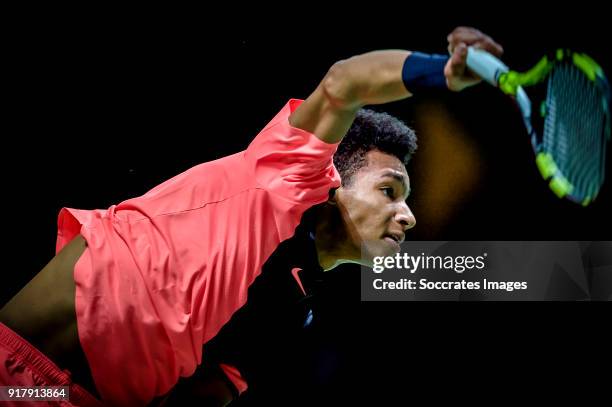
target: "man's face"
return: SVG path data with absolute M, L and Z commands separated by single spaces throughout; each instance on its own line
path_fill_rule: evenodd
M 364 244 L 363 260 L 369 263 L 376 256 L 386 256 L 393 255 L 400 250 L 399 244 L 404 240 L 404 235 L 406 230 L 414 227 L 416 220 L 406 202 L 410 189 L 409 178 L 405 167 L 401 161 L 394 156 L 375 150 L 371 150 L 366 155 L 366 165 L 357 171 L 353 176 L 351 185 L 339 188 L 336 193 L 336 199 L 351 245 L 359 252 Z

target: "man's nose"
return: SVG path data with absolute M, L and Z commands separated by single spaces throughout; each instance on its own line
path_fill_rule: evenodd
M 414 227 L 416 223 L 416 219 L 414 215 L 411 210 L 406 203 L 402 204 L 396 215 L 396 221 L 402 225 L 404 231 L 410 229 Z

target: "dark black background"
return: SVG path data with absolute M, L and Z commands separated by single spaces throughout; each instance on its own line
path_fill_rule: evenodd
M 529 68 L 543 53 L 561 46 L 588 52 L 610 74 L 609 19 L 600 13 L 563 8 L 524 12 L 520 17 L 502 5 L 456 10 L 425 10 L 369 4 L 329 15 L 326 8 L 303 4 L 280 15 L 261 17 L 237 5 L 233 13 L 151 10 L 56 11 L 51 15 L 39 10 L 20 14 L 4 39 L 5 125 L 3 133 L 3 197 L 6 264 L 0 299 L 5 302 L 53 256 L 57 213 L 61 207 L 102 208 L 143 193 L 160 182 L 196 164 L 242 150 L 290 97 L 306 98 L 334 61 L 374 49 L 399 48 L 444 53 L 447 34 L 457 25 L 473 25 L 487 32 L 505 47 L 505 61 L 517 70 Z M 330 279 L 323 315 L 308 338 L 315 345 L 303 352 L 316 364 L 299 372 L 280 372 L 276 390 L 291 389 L 292 395 L 273 399 L 270 389 L 253 389 L 244 406 L 261 400 L 292 404 L 311 399 L 319 403 L 361 398 L 382 404 L 389 399 L 408 401 L 422 394 L 435 399 L 481 392 L 482 383 L 502 395 L 513 389 L 537 388 L 542 375 L 555 377 L 559 390 L 580 372 L 585 376 L 606 359 L 604 328 L 610 323 L 609 308 L 597 304 L 393 303 L 360 303 L 357 270 L 346 266 Z M 436 92 L 382 107 L 420 130 L 419 104 L 439 103 L 479 145 L 483 175 L 479 188 L 463 200 L 454 217 L 431 234 L 426 222 L 418 223 L 411 239 L 504 240 L 610 240 L 611 189 L 609 179 L 596 203 L 585 209 L 553 197 L 535 170 L 532 151 L 512 103 L 492 88 L 481 86 L 459 94 Z M 426 175 L 414 176 L 412 205 L 419 220 L 419 193 L 427 188 Z M 421 148 L 426 148 L 427 134 L 419 133 Z M 299 378 L 307 389 L 288 386 Z M 516 368 L 519 375 L 505 377 Z

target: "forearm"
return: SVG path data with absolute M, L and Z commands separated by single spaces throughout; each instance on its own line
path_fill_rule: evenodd
M 331 67 L 317 88 L 297 110 L 290 117 L 291 125 L 313 133 L 322 140 L 329 143 L 336 143 L 345 135 L 352 123 L 358 109 L 366 105 L 387 103 L 403 99 L 411 95 L 406 83 L 406 74 L 415 71 L 420 71 L 421 76 L 435 75 L 443 77 L 443 66 L 427 66 L 424 70 L 422 64 L 416 63 L 413 59 L 416 54 L 403 50 L 386 50 L 371 52 L 353 57 L 336 63 Z
M 419 92 L 423 89 L 441 87 L 456 91 L 477 84 L 480 79 L 472 75 L 466 68 L 467 46 L 475 46 L 501 56 L 502 48 L 489 37 L 471 28 L 459 27 L 448 36 L 450 57 L 440 55 L 430 55 L 402 50 L 392 50 L 376 51 L 360 55 L 335 63 L 312 94 L 293 112 L 289 119 L 291 125 L 315 134 L 321 140 L 328 143 L 337 143 L 342 139 L 350 127 L 358 110 L 365 105 L 390 103 L 407 97 L 413 92 Z
M 406 58 L 410 55 L 410 51 L 400 50 L 385 50 L 371 52 L 353 57 L 336 63 L 332 66 L 322 83 L 328 96 L 348 110 L 355 110 L 362 106 L 370 104 L 381 104 L 391 102 L 405 98 L 411 95 L 404 84 L 402 77 L 402 71 Z

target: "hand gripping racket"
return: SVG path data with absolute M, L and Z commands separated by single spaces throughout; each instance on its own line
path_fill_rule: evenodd
M 467 56 L 467 65 L 469 69 L 486 81 L 514 98 L 520 110 L 536 156 L 537 167 L 553 192 L 558 196 L 586 206 L 594 200 L 603 184 L 606 170 L 606 145 L 610 138 L 610 94 L 608 82 L 600 66 L 587 55 L 562 49 L 557 50 L 554 54 L 544 56 L 532 69 L 522 73 L 510 70 L 504 63 L 486 51 L 470 47 Z

